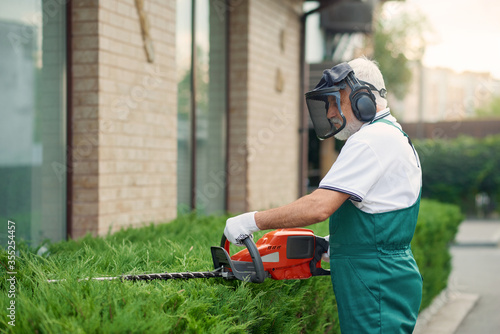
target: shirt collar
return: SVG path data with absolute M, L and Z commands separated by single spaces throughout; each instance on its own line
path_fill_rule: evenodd
M 374 118 L 371 123 L 372 123 L 382 118 L 384 118 L 390 115 L 391 115 L 390 110 L 389 108 L 386 108 L 382 110 L 378 112 L 377 112 Z
M 385 118 L 393 123 L 400 128 L 402 128 L 401 127 L 394 116 L 390 113 L 390 109 L 388 108 L 386 108 L 382 110 L 377 112 L 374 119 L 370 122 L 364 123 L 363 124 L 360 129 L 365 128 L 363 127 L 367 126 L 380 119 Z

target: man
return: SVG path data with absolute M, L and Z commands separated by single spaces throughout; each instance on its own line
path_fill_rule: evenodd
M 302 227 L 323 221 L 330 217 L 330 251 L 331 276 L 338 307 L 341 333 L 412 333 L 421 301 L 422 279 L 410 248 L 410 243 L 414 233 L 420 202 L 421 172 L 419 158 L 410 141 L 387 107 L 385 84 L 377 64 L 365 58 L 359 58 L 347 63 L 340 64 L 324 72 L 321 80 L 313 91 L 306 93 L 306 102 L 318 137 L 323 139 L 333 136 L 346 142 L 336 161 L 315 191 L 285 206 L 260 212 L 250 212 L 228 219 L 226 224 L 225 235 L 232 243 L 239 244 L 241 240 L 260 230 L 283 228 Z

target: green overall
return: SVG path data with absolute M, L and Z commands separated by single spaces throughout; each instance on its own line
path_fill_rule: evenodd
M 337 302 L 341 332 L 345 334 L 376 333 L 412 333 L 417 317 L 422 295 L 422 279 L 411 251 L 410 245 L 416 226 L 420 202 L 420 195 L 416 202 L 410 207 L 389 212 L 372 214 L 361 211 L 349 199 L 330 217 L 330 258 L 332 283 Z

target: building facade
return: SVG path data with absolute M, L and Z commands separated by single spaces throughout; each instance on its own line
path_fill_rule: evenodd
M 458 73 L 448 68 L 432 68 L 421 66 L 415 61 L 411 66 L 413 74 L 408 93 L 402 101 L 390 96 L 389 103 L 400 120 L 406 123 L 425 122 L 454 122 L 476 116 L 476 110 L 485 106 L 496 96 L 500 95 L 500 82 L 487 72 L 464 72 Z
M 3 101 L 1 130 L 0 181 L 2 188 L 1 220 L 14 220 L 19 227 L 17 236 L 37 244 L 49 239 L 54 241 L 87 234 L 102 235 L 124 228 L 171 221 L 180 211 L 196 209 L 206 214 L 264 209 L 289 202 L 299 197 L 300 95 L 302 0 L 231 0 L 102 0 L 62 1 L 32 0 L 3 4 L 0 17 L 1 95 Z M 6 231 L 0 231 L 2 244 L 6 240 Z

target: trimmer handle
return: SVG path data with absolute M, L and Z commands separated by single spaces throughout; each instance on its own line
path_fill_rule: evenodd
M 266 271 L 265 273 L 262 260 L 256 245 L 251 237 L 247 237 L 241 241 L 246 247 L 252 259 L 253 264 L 255 269 L 255 273 L 250 276 L 250 281 L 254 283 L 261 283 L 265 280 L 266 276 Z M 221 247 L 225 249 L 228 254 L 230 254 L 229 251 L 230 242 L 229 242 L 223 233 L 221 240 Z
M 310 263 L 310 269 L 312 276 L 321 276 L 330 275 L 330 270 L 326 270 L 321 267 L 321 261 L 322 255 L 328 251 L 329 245 L 329 241 L 322 237 L 315 236 L 315 240 L 316 246 L 314 251 L 314 255 L 313 259 Z

